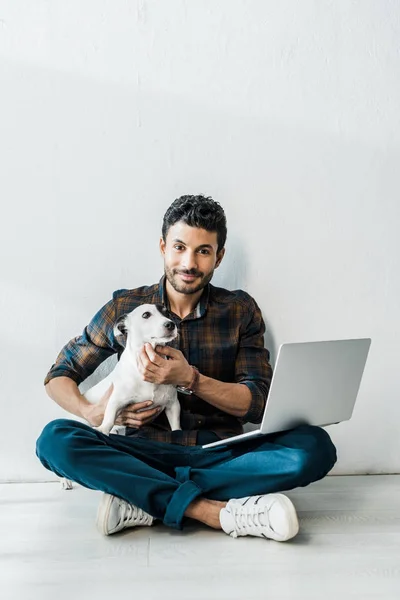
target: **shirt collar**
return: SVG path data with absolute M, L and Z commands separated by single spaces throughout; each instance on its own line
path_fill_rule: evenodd
M 210 284 L 208 284 L 204 289 L 199 301 L 195 308 L 193 312 L 184 319 L 187 320 L 196 319 L 204 316 L 207 310 L 208 305 L 210 296 Z M 158 296 L 160 303 L 170 310 L 169 302 L 166 290 L 166 278 L 165 273 L 161 278 L 159 282 Z

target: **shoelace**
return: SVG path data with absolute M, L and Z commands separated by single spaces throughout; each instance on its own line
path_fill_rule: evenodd
M 135 506 L 121 500 L 120 505 L 120 511 L 121 519 L 124 523 L 128 524 L 143 525 L 151 525 L 152 521 L 152 517 L 136 506 Z
M 258 535 L 262 529 L 271 529 L 269 521 L 268 512 L 264 507 L 258 507 L 254 505 L 249 506 L 245 505 L 240 506 L 236 505 L 230 507 L 230 511 L 233 516 L 235 521 L 236 531 L 232 532 L 231 536 L 235 538 L 238 536 L 238 533 L 252 535 Z

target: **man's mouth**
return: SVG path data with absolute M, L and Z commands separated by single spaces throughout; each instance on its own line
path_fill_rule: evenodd
M 193 274 L 179 273 L 180 276 L 184 281 L 189 282 L 193 281 L 199 277 L 199 275 L 195 274 Z

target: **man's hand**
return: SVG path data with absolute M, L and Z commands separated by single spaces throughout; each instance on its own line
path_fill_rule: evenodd
M 161 411 L 160 407 L 148 408 L 154 403 L 151 401 L 145 401 L 147 402 L 136 403 L 128 405 L 121 411 L 116 420 L 115 424 L 129 427 L 140 428 L 152 421 L 155 417 L 159 415 Z M 84 418 L 88 421 L 91 426 L 98 426 L 102 423 L 107 404 L 113 390 L 113 383 L 111 385 L 98 403 L 92 405 L 85 409 Z
M 162 412 L 163 408 L 158 406 L 153 408 L 149 408 L 154 403 L 151 401 L 145 401 L 147 402 L 134 403 L 126 406 L 118 416 L 115 422 L 116 425 L 122 425 L 139 429 L 151 422 Z
M 113 383 L 111 385 L 98 403 L 87 406 L 82 411 L 83 416 L 88 422 L 91 426 L 96 427 L 102 424 L 106 407 L 113 390 Z
M 150 343 L 146 343 L 138 355 L 138 359 L 137 366 L 143 380 L 155 384 L 167 384 L 183 386 L 189 386 L 192 380 L 193 374 L 193 370 L 185 358 L 182 352 L 176 349 L 166 346 L 157 346 L 155 352 Z M 163 358 L 167 356 L 169 360 Z

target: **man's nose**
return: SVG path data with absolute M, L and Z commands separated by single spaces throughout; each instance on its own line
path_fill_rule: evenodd
M 197 260 L 196 253 L 194 252 L 188 252 L 190 251 L 186 252 L 183 258 L 182 265 L 186 270 L 196 269 L 197 267 Z

